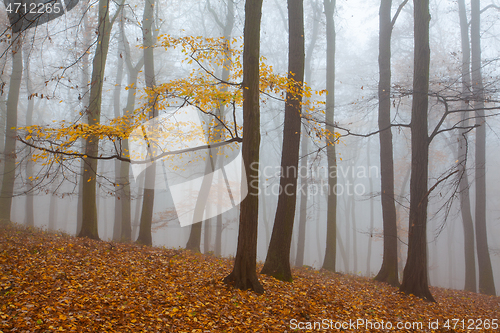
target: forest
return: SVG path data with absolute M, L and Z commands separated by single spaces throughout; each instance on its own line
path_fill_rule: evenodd
M 191 332 L 251 330 L 275 332 L 309 330 L 486 331 L 499 329 L 500 312 L 498 289 L 500 279 L 500 212 L 497 207 L 499 175 L 494 171 L 499 161 L 500 71 L 500 4 L 495 0 L 285 0 L 142 0 L 3 0 L 0 23 L 0 331 L 150 331 Z

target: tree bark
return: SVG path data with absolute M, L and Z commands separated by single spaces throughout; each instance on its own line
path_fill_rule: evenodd
M 337 181 L 337 167 L 335 145 L 333 141 L 334 129 L 335 86 L 335 63 L 336 35 L 333 15 L 334 15 L 336 4 L 336 0 L 324 0 L 324 5 L 326 20 L 326 42 L 327 46 L 326 57 L 326 89 L 328 93 L 326 97 L 325 127 L 331 136 L 327 141 L 327 152 L 328 174 L 327 217 L 326 250 L 322 268 L 331 271 L 336 271 L 337 226 L 336 220 L 337 206 L 337 195 L 336 191 Z
M 281 193 L 279 195 L 274 225 L 266 260 L 260 273 L 272 276 L 282 281 L 291 281 L 292 277 L 290 265 L 290 252 L 295 214 L 298 166 L 301 126 L 301 118 L 302 90 L 304 78 L 304 66 L 305 56 L 304 41 L 303 0 L 288 0 L 289 42 L 289 53 L 288 78 L 294 81 L 293 91 L 288 90 L 286 96 L 281 165 L 282 171 L 280 182 Z
M 99 0 L 99 14 L 98 18 L 99 22 L 97 46 L 93 60 L 90 97 L 89 106 L 87 110 L 88 123 L 90 126 L 99 124 L 101 112 L 102 90 L 104 79 L 104 74 L 109 46 L 110 35 L 112 24 L 109 18 L 109 0 Z M 94 239 L 99 239 L 96 200 L 96 181 L 98 160 L 85 157 L 83 160 L 84 166 L 82 192 L 82 226 L 78 236 Z M 90 135 L 85 141 L 85 154 L 88 156 L 98 156 L 99 137 L 94 135 Z M 120 5 L 118 10 L 122 10 Z
M 301 187 L 302 189 L 300 198 L 299 215 L 299 225 L 295 266 L 300 267 L 304 265 L 305 246 L 307 217 L 308 193 L 308 178 L 306 172 L 306 177 L 301 177 Z M 319 26 L 321 12 L 321 8 L 318 1 L 315 1 L 311 3 L 313 7 L 313 23 L 311 40 L 307 48 L 305 58 L 305 69 L 304 67 L 305 82 L 310 82 L 312 74 L 312 58 L 314 54 L 314 49 L 317 41 Z M 302 159 L 299 170 L 307 170 L 308 164 L 308 157 L 307 159 L 309 138 L 305 133 L 302 135 L 301 150 Z
M 156 166 L 155 161 L 145 169 L 145 183 L 141 216 L 139 231 L 137 242 L 141 244 L 151 246 L 152 242 L 151 226 L 152 222 L 154 205 Z M 154 47 L 153 35 L 154 7 L 156 4 L 156 0 L 146 0 L 145 3 L 143 18 L 143 30 L 144 64 L 145 79 L 147 88 L 154 89 L 156 85 L 154 65 Z M 148 104 L 149 114 L 149 118 L 152 119 L 158 116 L 158 112 L 155 99 L 151 99 Z
M 124 22 L 123 11 L 120 17 L 120 25 L 117 58 L 117 73 L 113 95 L 114 117 L 118 118 L 122 115 L 121 106 L 121 93 L 123 77 L 124 63 L 123 58 L 124 40 L 123 36 L 124 30 Z M 121 174 L 121 161 L 115 159 L 114 163 L 115 179 L 115 201 L 113 233 L 112 239 L 115 241 L 121 241 L 122 214 L 122 188 L 126 185 L 122 183 Z
M 237 251 L 233 270 L 228 276 L 224 278 L 224 282 L 243 290 L 250 289 L 262 294 L 264 290 L 257 277 L 256 266 L 258 215 L 258 199 L 259 187 L 258 172 L 249 166 L 259 164 L 260 132 L 259 86 L 260 29 L 262 10 L 262 0 L 246 0 L 245 9 L 243 64 L 243 117 L 244 124 L 243 133 L 242 154 L 246 171 L 247 183 L 253 185 L 249 187 L 247 197 L 240 203 L 240 215 Z
M 17 115 L 20 90 L 23 68 L 22 45 L 22 36 L 18 33 L 13 33 L 12 37 L 12 73 L 10 78 L 8 99 L 7 100 L 7 111 L 5 137 L 4 158 L 4 166 L 0 196 L 0 220 L 5 220 L 10 221 L 11 217 L 12 197 L 13 197 L 16 168 L 16 147 L 17 125 Z
M 26 175 L 26 191 L 27 189 L 25 207 L 26 213 L 25 224 L 28 226 L 34 226 L 34 195 L 32 191 L 34 186 L 33 178 L 34 176 L 33 170 L 32 151 L 31 147 L 27 147 L 27 152 L 26 167 L 25 171 Z M 29 66 L 30 62 L 29 53 L 26 53 L 24 61 L 25 61 L 25 71 L 26 89 L 29 97 L 33 93 L 30 80 L 29 73 Z M 29 98 L 28 103 L 26 114 L 26 126 L 32 126 L 33 124 L 34 98 Z
M 475 214 L 476 240 L 478 261 L 479 277 L 479 292 L 488 295 L 496 295 L 492 268 L 488 246 L 486 214 L 486 131 L 484 105 L 484 94 L 481 69 L 480 17 L 480 0 L 475 0 L 471 2 L 471 65 L 472 88 L 476 121 L 476 141 L 475 160 L 476 164 L 475 169 L 475 191 L 476 195 L 475 206 Z
M 413 99 L 412 103 L 411 136 L 412 157 L 410 187 L 410 203 L 408 255 L 403 274 L 403 280 L 399 290 L 405 293 L 414 295 L 430 301 L 436 302 L 428 289 L 427 241 L 427 210 L 428 198 L 427 194 L 428 188 L 428 150 L 429 146 L 428 125 L 427 121 L 428 113 L 429 70 L 430 60 L 429 33 L 430 14 L 429 9 L 429 0 L 414 0 L 414 37 L 415 41 L 414 58 Z
M 459 176 L 459 185 L 460 205 L 464 235 L 465 274 L 465 284 L 464 289 L 468 291 L 476 292 L 476 274 L 474 228 L 471 210 L 469 188 L 469 183 L 467 171 L 467 131 L 464 129 L 459 131 L 458 146 Z M 470 70 L 471 62 L 468 23 L 466 9 L 464 0 L 458 0 L 461 36 L 462 56 L 463 54 L 462 65 L 462 94 L 461 109 L 464 110 L 468 108 L 471 98 L 470 93 L 471 89 L 471 77 Z M 468 116 L 469 112 L 462 112 L 461 117 L 462 121 L 461 126 L 465 127 L 469 126 Z
M 381 197 L 383 220 L 384 247 L 383 248 L 383 260 L 381 268 L 375 278 L 375 280 L 387 283 L 394 286 L 399 286 L 397 254 L 397 218 L 394 197 L 394 172 L 393 147 L 391 125 L 391 103 L 390 99 L 391 83 L 391 38 L 393 26 L 391 18 L 391 14 L 392 0 L 381 0 L 379 15 L 379 80 L 378 92 L 379 104 L 378 120 L 380 148 L 381 184 Z

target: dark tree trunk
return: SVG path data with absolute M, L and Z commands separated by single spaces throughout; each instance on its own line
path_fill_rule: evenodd
M 152 163 L 145 171 L 145 184 L 139 234 L 137 242 L 141 244 L 151 246 L 152 240 L 151 228 L 153 216 L 155 190 L 156 164 Z M 156 4 L 156 0 L 146 0 L 145 3 L 143 18 L 143 29 L 144 63 L 144 69 L 146 85 L 149 89 L 153 89 L 156 85 L 154 65 L 154 46 L 153 35 L 154 7 Z M 159 115 L 154 98 L 148 104 L 149 114 L 149 118 L 152 119 Z
M 301 187 L 302 189 L 300 198 L 299 215 L 299 223 L 297 247 L 295 266 L 300 267 L 304 265 L 304 261 L 307 217 L 308 193 L 307 189 L 308 187 L 308 178 L 306 172 L 306 177 L 301 177 Z M 321 12 L 321 8 L 319 2 L 315 1 L 310 3 L 313 7 L 313 23 L 311 39 L 306 51 L 305 60 L 305 66 L 304 70 L 305 82 L 310 82 L 312 73 L 312 59 L 318 35 L 319 25 Z M 301 150 L 302 159 L 299 170 L 306 170 L 308 165 L 308 157 L 307 159 L 309 138 L 305 133 L 302 135 Z
M 244 120 L 242 154 L 246 171 L 247 183 L 257 184 L 257 186 L 249 186 L 247 197 L 240 203 L 240 217 L 237 250 L 233 270 L 228 276 L 224 278 L 224 282 L 242 290 L 251 289 L 258 293 L 263 293 L 264 290 L 257 277 L 256 267 L 258 212 L 258 178 L 259 174 L 255 169 L 250 167 L 253 163 L 259 164 L 260 131 L 259 88 L 260 27 L 262 10 L 262 0 L 246 0 L 245 9 L 244 43 L 243 60 L 243 116 Z
M 11 46 L 12 52 L 12 73 L 10 79 L 7 103 L 7 109 L 5 135 L 5 145 L 3 153 L 4 165 L 0 196 L 0 220 L 5 220 L 10 221 L 11 217 L 12 197 L 13 197 L 16 168 L 16 149 L 17 121 L 18 105 L 23 69 L 22 44 L 23 39 L 20 33 L 14 33 L 11 40 L 13 41 Z
M 106 0 L 99 0 L 99 22 L 97 46 L 94 57 L 92 67 L 92 84 L 90 94 L 89 106 L 87 110 L 88 125 L 95 125 L 100 123 L 102 92 L 106 62 L 109 46 L 110 35 L 112 24 L 109 18 L 109 6 L 110 2 Z M 86 237 L 94 239 L 99 239 L 98 230 L 98 226 L 96 196 L 96 181 L 98 160 L 86 157 L 83 160 L 84 165 L 82 191 L 82 225 L 78 237 Z M 88 156 L 98 156 L 99 137 L 95 135 L 89 135 L 85 142 L 85 154 Z
M 394 174 L 393 147 L 391 125 L 391 103 L 390 99 L 391 81 L 391 39 L 393 24 L 391 21 L 391 12 L 392 0 L 382 0 L 380 5 L 379 16 L 379 78 L 378 95 L 379 101 L 378 124 L 380 132 L 379 136 L 380 144 L 381 186 L 381 203 L 382 203 L 384 244 L 383 251 L 383 260 L 381 268 L 378 274 L 376 275 L 375 280 L 387 283 L 394 286 L 399 286 L 397 254 L 397 218 L 394 197 Z
M 459 175 L 459 183 L 460 205 L 462 220 L 464 231 L 465 277 L 465 284 L 464 289 L 468 291 L 476 292 L 476 274 L 474 228 L 471 210 L 469 190 L 469 184 L 467 172 L 467 130 L 459 130 L 458 147 Z M 470 46 L 467 15 L 464 0 L 458 0 L 461 35 L 461 42 L 463 59 L 462 62 L 462 96 L 461 109 L 465 110 L 469 107 L 469 103 L 465 102 L 471 100 L 470 91 L 471 91 L 470 56 Z M 466 127 L 470 125 L 468 119 L 469 113 L 464 111 L 461 116 L 462 120 L 461 126 Z
M 27 150 L 26 173 L 26 189 L 28 192 L 26 195 L 26 203 L 25 207 L 26 213 L 26 219 L 25 224 L 28 226 L 34 226 L 34 195 L 32 191 L 34 186 L 33 177 L 34 179 L 33 164 L 34 164 L 31 158 L 32 150 L 29 146 Z M 25 60 L 25 69 L 26 91 L 29 97 L 33 92 L 29 75 L 30 71 L 30 60 L 29 53 L 26 52 L 24 62 Z M 32 126 L 33 122 L 34 98 L 29 98 L 26 114 L 26 126 Z
M 280 280 L 291 281 L 292 277 L 290 265 L 290 251 L 295 213 L 298 165 L 301 127 L 301 115 L 302 89 L 304 78 L 304 64 L 305 58 L 303 12 L 303 0 L 288 0 L 289 40 L 289 55 L 288 78 L 294 80 L 293 91 L 287 91 L 286 97 L 281 166 L 283 171 L 280 180 L 280 186 L 282 190 L 279 196 L 273 230 L 266 259 L 261 273 L 272 276 Z
M 335 63 L 336 35 L 334 21 L 334 15 L 336 4 L 336 0 L 324 0 L 324 6 L 326 21 L 326 42 L 327 46 L 326 57 L 326 89 L 328 93 L 326 97 L 325 127 L 331 136 L 327 141 L 327 159 L 329 175 L 328 180 L 327 211 L 327 219 L 326 248 L 322 268 L 331 271 L 336 271 L 336 265 L 337 229 L 336 217 L 337 211 L 337 195 L 336 191 L 337 179 L 336 170 L 337 166 L 334 139 L 334 118 L 335 96 Z
M 426 232 L 427 228 L 428 154 L 429 142 L 427 118 L 428 112 L 429 66 L 430 62 L 429 27 L 430 16 L 429 11 L 429 0 L 414 0 L 414 37 L 415 38 L 413 92 L 411 127 L 411 139 L 412 155 L 410 189 L 410 208 L 407 262 L 403 274 L 403 279 L 400 290 L 407 294 L 412 294 L 430 301 L 435 301 L 429 290 L 428 283 L 427 248 Z
M 124 31 L 123 27 L 124 23 L 123 11 L 120 20 L 119 39 L 117 57 L 117 72 L 114 91 L 113 93 L 114 105 L 114 117 L 117 118 L 122 115 L 121 108 L 121 92 L 122 86 L 124 65 L 123 56 L 124 40 L 123 35 Z M 114 163 L 115 191 L 115 199 L 113 233 L 112 239 L 115 241 L 121 241 L 122 214 L 122 188 L 126 185 L 122 183 L 120 168 L 121 170 L 121 161 L 115 159 Z
M 471 53 L 472 57 L 471 62 L 472 88 L 476 121 L 476 143 L 475 160 L 476 164 L 475 169 L 475 189 L 476 195 L 475 210 L 476 238 L 478 262 L 479 274 L 479 292 L 490 295 L 496 295 L 492 267 L 488 248 L 486 218 L 486 177 L 485 173 L 486 161 L 486 133 L 484 105 L 484 95 L 481 68 L 480 18 L 480 0 L 471 1 Z

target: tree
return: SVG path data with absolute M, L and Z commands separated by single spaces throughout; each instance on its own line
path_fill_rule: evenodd
M 301 191 L 299 211 L 299 223 L 297 247 L 297 251 L 295 265 L 299 267 L 303 266 L 304 262 L 305 242 L 306 237 L 307 209 L 308 196 L 307 191 Z M 313 23 L 311 39 L 306 51 L 304 68 L 305 82 L 310 83 L 312 75 L 312 58 L 314 54 L 314 49 L 317 41 L 321 11 L 319 1 L 313 1 L 311 3 L 313 11 Z M 308 166 L 308 144 L 310 139 L 303 130 L 301 145 L 301 155 L 302 157 L 299 170 L 305 170 Z M 301 187 L 307 189 L 308 185 L 308 177 L 301 177 Z
M 301 109 L 302 105 L 305 55 L 304 46 L 303 0 L 288 0 L 289 44 L 289 58 L 288 71 L 289 79 L 294 81 L 286 93 L 285 112 L 281 164 L 280 191 L 274 225 L 266 259 L 261 273 L 273 276 L 279 280 L 292 281 L 292 276 L 290 266 L 290 251 L 295 213 L 299 155 L 301 124 Z
M 16 167 L 16 147 L 17 121 L 18 105 L 23 68 L 22 45 L 22 34 L 18 32 L 13 32 L 11 43 L 12 55 L 12 73 L 10 79 L 7 103 L 7 112 L 5 138 L 4 157 L 5 160 L 0 195 L 0 220 L 5 220 L 10 221 L 11 217 L 12 196 L 13 196 Z M 15 26 L 12 30 L 16 30 Z
M 474 228 L 470 204 L 469 187 L 469 183 L 467 171 L 467 129 L 459 130 L 458 147 L 459 175 L 459 185 L 460 207 L 464 232 L 465 272 L 465 284 L 464 289 L 469 291 L 476 292 L 476 274 L 475 253 Z M 471 64 L 468 22 L 466 13 L 465 0 L 458 0 L 461 37 L 462 57 L 461 76 L 462 74 L 462 88 L 461 109 L 466 110 L 470 105 L 465 101 L 470 101 L 471 81 L 470 69 Z M 468 116 L 467 112 L 462 112 L 461 117 L 462 122 L 461 126 L 465 127 L 469 126 Z
M 394 172 L 393 147 L 391 125 L 391 102 L 390 98 L 391 88 L 391 41 L 392 31 L 396 20 L 407 0 L 403 1 L 399 7 L 394 17 L 391 20 L 391 14 L 392 0 L 381 0 L 379 15 L 379 83 L 378 90 L 379 106 L 378 119 L 380 147 L 381 183 L 381 198 L 383 217 L 384 246 L 383 251 L 383 260 L 381 268 L 374 280 L 385 282 L 394 286 L 399 286 L 397 254 L 397 221 L 394 192 Z
M 101 112 L 102 88 L 104 80 L 104 73 L 109 46 L 110 35 L 113 23 L 123 7 L 123 0 L 117 11 L 112 19 L 109 18 L 109 0 L 99 0 L 98 8 L 99 12 L 98 19 L 99 23 L 97 32 L 98 36 L 96 49 L 92 65 L 92 82 L 89 105 L 86 112 L 89 126 L 100 124 Z M 85 150 L 83 179 L 82 192 L 82 226 L 78 236 L 95 239 L 99 239 L 98 230 L 96 199 L 97 159 L 88 156 L 98 156 L 99 136 L 91 134 L 85 139 Z
M 411 119 L 411 144 L 412 154 L 410 188 L 410 208 L 407 262 L 403 274 L 403 280 L 399 290 L 407 294 L 412 294 L 430 301 L 435 301 L 429 290 L 428 281 L 427 252 L 427 215 L 428 193 L 428 175 L 429 145 L 430 139 L 428 133 L 428 113 L 429 71 L 430 60 L 429 31 L 430 14 L 429 9 L 429 0 L 414 0 L 414 59 L 413 92 Z
M 245 9 L 243 64 L 243 105 L 244 131 L 242 147 L 242 152 L 247 179 L 247 183 L 253 180 L 253 184 L 257 183 L 257 186 L 250 186 L 248 196 L 240 203 L 240 215 L 237 251 L 233 271 L 223 279 L 225 283 L 233 284 L 237 289 L 251 289 L 258 293 L 263 293 L 263 288 L 257 277 L 256 264 L 258 214 L 258 170 L 249 167 L 254 163 L 259 164 L 260 130 L 259 87 L 260 26 L 262 11 L 262 0 L 246 0 Z
M 472 94 L 476 119 L 475 175 L 475 191 L 476 195 L 475 206 L 475 218 L 477 253 L 478 258 L 479 280 L 479 292 L 490 295 L 496 295 L 493 274 L 488 246 L 486 219 L 486 134 L 484 103 L 484 91 L 482 79 L 481 64 L 480 20 L 480 0 L 472 0 L 471 5 L 471 65 L 472 87 Z
M 34 183 L 33 162 L 31 159 L 31 155 L 32 151 L 31 147 L 28 147 L 27 153 L 26 170 L 25 168 L 27 186 L 26 189 L 26 201 L 25 205 L 26 213 L 26 219 L 25 224 L 28 226 L 34 226 L 34 196 L 33 192 L 34 188 Z M 25 52 L 25 56 L 24 61 L 26 88 L 29 97 L 33 92 L 33 91 L 29 73 L 30 73 L 30 56 L 29 52 Z M 31 126 L 33 122 L 34 100 L 33 98 L 29 98 L 28 103 L 26 114 L 26 126 Z
M 151 246 L 152 242 L 151 227 L 153 215 L 155 189 L 154 188 L 156 169 L 156 164 L 152 161 L 151 165 L 145 170 L 145 181 L 142 210 L 141 215 L 139 234 L 137 241 L 138 243 Z M 154 66 L 154 43 L 153 39 L 154 7 L 157 0 L 146 0 L 145 3 L 143 18 L 143 27 L 144 67 L 145 79 L 147 88 L 153 90 L 156 85 Z M 150 96 L 148 104 L 149 118 L 152 119 L 158 116 L 158 110 L 155 96 Z M 148 141 L 148 146 L 151 144 Z
M 229 71 L 231 60 L 231 53 L 229 49 L 229 41 L 230 41 L 235 21 L 234 14 L 234 4 L 233 0 L 227 0 L 227 9 L 225 22 L 223 23 L 215 11 L 211 6 L 209 1 L 207 1 L 207 7 L 219 27 L 222 31 L 226 45 L 224 55 L 224 61 L 222 67 L 222 74 L 221 79 L 225 82 L 229 81 L 230 71 Z M 215 255 L 220 257 L 222 246 L 222 231 L 223 229 L 222 214 L 218 214 L 216 220 L 215 243 Z M 217 111 L 220 118 L 223 120 L 226 112 L 226 108 L 224 103 L 221 103 Z M 223 128 L 220 128 L 218 133 L 222 134 Z M 223 87 L 223 90 L 227 91 L 227 87 Z
M 336 4 L 336 0 L 324 0 L 324 5 L 326 20 L 326 40 L 327 44 L 326 59 L 326 89 L 328 93 L 326 97 L 326 108 L 325 117 L 326 123 L 325 127 L 327 132 L 332 133 L 327 142 L 328 183 L 327 212 L 327 222 L 326 245 L 325 255 L 322 268 L 331 271 L 336 271 L 336 265 L 337 229 L 336 217 L 337 211 L 337 192 L 336 194 L 337 178 L 336 169 L 337 167 L 335 147 L 333 138 L 334 128 L 335 88 L 335 62 L 336 36 L 334 19 L 334 15 Z
M 114 117 L 118 118 L 122 115 L 121 108 L 121 95 L 124 67 L 124 61 L 123 57 L 124 49 L 124 16 L 122 10 L 120 17 L 118 37 L 117 64 L 117 71 L 114 92 L 113 90 Z M 122 188 L 126 185 L 122 181 L 120 172 L 121 166 L 121 161 L 115 159 L 114 163 L 115 191 L 115 207 L 114 214 L 113 235 L 112 237 L 115 242 L 121 240 L 122 212 Z

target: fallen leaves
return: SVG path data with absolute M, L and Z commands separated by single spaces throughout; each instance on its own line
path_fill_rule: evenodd
M 266 276 L 259 276 L 266 291 L 262 296 L 225 286 L 221 281 L 232 269 L 233 261 L 181 250 L 155 248 L 109 242 L 101 242 L 6 225 L 0 229 L 0 331 L 19 331 L 146 332 L 292 332 L 291 320 L 298 322 L 320 322 L 325 319 L 333 322 L 363 320 L 391 322 L 422 322 L 425 331 L 450 331 L 442 327 L 447 319 L 500 319 L 500 298 L 460 291 L 432 288 L 437 304 L 400 294 L 396 288 L 364 278 L 316 271 L 304 268 L 294 270 L 294 283 L 282 282 Z M 438 330 L 429 329 L 428 322 L 438 319 L 441 325 Z M 468 330 L 456 327 L 455 332 Z

